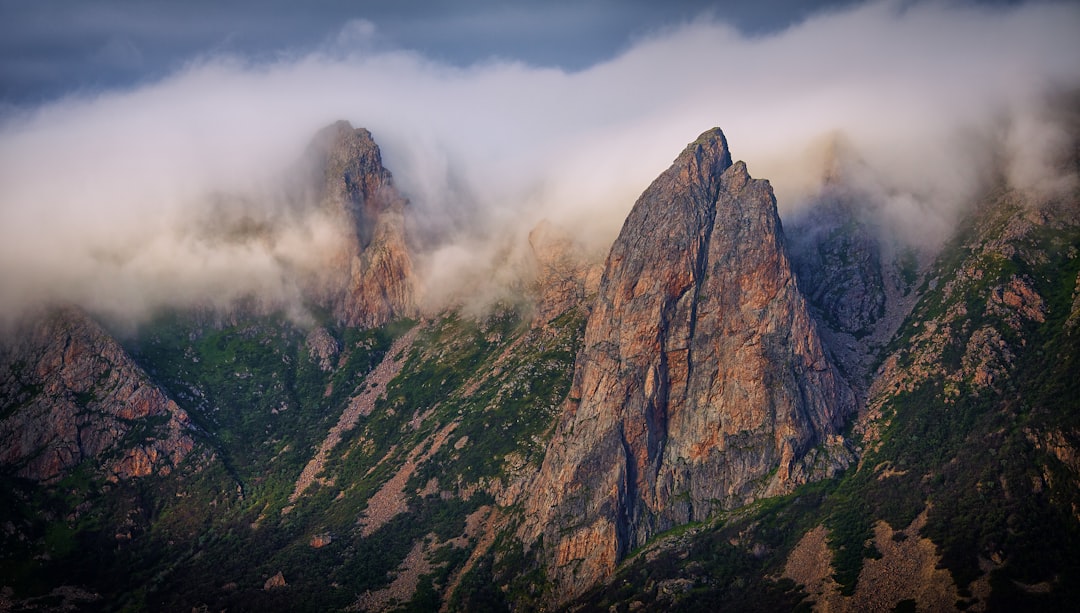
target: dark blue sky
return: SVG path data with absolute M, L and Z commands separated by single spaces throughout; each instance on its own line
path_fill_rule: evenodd
M 640 37 L 707 15 L 729 23 L 745 33 L 762 33 L 782 29 L 814 13 L 853 4 L 853 0 L 734 0 L 723 2 L 700 0 L 553 0 L 538 2 L 519 0 L 429 0 L 292 2 L 281 0 L 210 1 L 118 0 L 0 0 L 0 104 L 28 106 L 72 92 L 127 86 L 168 74 L 192 59 L 209 54 L 233 54 L 257 60 L 310 52 L 325 46 L 353 19 L 373 23 L 379 48 L 412 50 L 439 62 L 462 66 L 493 59 L 508 59 L 575 71 L 611 57 Z

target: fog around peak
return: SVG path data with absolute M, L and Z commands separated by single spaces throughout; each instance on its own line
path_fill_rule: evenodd
M 820 13 L 776 32 L 748 36 L 710 14 L 642 36 L 614 58 L 577 70 L 538 67 L 514 60 L 489 60 L 463 67 L 383 44 L 373 23 L 351 23 L 313 50 L 256 58 L 211 52 L 154 81 L 120 89 L 74 93 L 37 107 L 8 111 L 0 124 L 0 308 L 7 318 L 48 301 L 70 301 L 119 318 L 139 319 L 160 306 L 224 305 L 248 293 L 295 307 L 298 277 L 324 268 L 336 245 L 337 229 L 284 181 L 317 130 L 340 118 L 371 131 L 398 186 L 406 194 L 428 296 L 451 296 L 453 285 L 514 276 L 500 273 L 535 224 L 547 218 L 602 254 L 638 195 L 700 133 L 716 125 L 725 131 L 734 158 L 746 161 L 752 176 L 771 180 L 783 217 L 813 201 L 829 175 L 850 182 L 902 239 L 932 243 L 945 237 L 964 209 L 998 176 L 1019 188 L 1040 192 L 1075 188 L 1075 176 L 1059 162 L 1074 147 L 1059 102 L 1080 89 L 1080 5 L 1034 1 L 1006 7 L 944 2 L 883 1 Z

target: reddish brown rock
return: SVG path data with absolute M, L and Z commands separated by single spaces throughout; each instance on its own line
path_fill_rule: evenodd
M 337 256 L 341 287 L 333 293 L 333 308 L 338 320 L 349 326 L 376 327 L 399 317 L 412 315 L 416 312 L 413 267 L 405 236 L 405 210 L 407 202 L 394 185 L 391 173 L 382 165 L 381 152 L 367 129 L 353 129 L 348 122 L 340 121 L 320 131 L 310 148 L 315 164 L 322 169 L 321 202 L 340 225 L 346 238 L 342 252 Z
M 562 229 L 545 220 L 536 226 L 530 233 L 528 238 L 537 269 L 537 276 L 533 291 L 537 296 L 537 308 L 536 319 L 541 322 L 547 322 L 570 309 L 581 304 L 597 291 L 602 270 L 598 262 L 593 260 L 585 247 L 573 239 Z
M 550 572 L 564 600 L 609 575 L 622 557 L 660 531 L 769 495 L 785 492 L 830 467 L 810 465 L 854 407 L 854 396 L 827 359 L 792 274 L 771 188 L 767 182 L 750 178 L 743 163 L 732 164 L 722 132 L 715 130 L 703 134 L 645 191 L 631 211 L 609 254 L 568 400 L 527 505 L 526 538 L 542 535 Z
M 1021 331 L 1024 319 L 1040 323 L 1045 322 L 1045 314 L 1047 309 L 1044 298 L 1032 287 L 1032 280 L 1013 276 L 1006 284 L 997 286 L 991 290 L 988 305 L 988 312 L 1002 317 L 1014 330 Z
M 95 458 L 116 449 L 139 421 L 151 418 L 164 418 L 151 429 L 151 434 L 120 454 L 120 458 L 103 467 L 107 476 L 114 479 L 142 476 L 177 465 L 195 445 L 188 431 L 189 416 L 162 392 L 99 325 L 74 307 L 52 311 L 24 329 L 0 351 L 0 465 L 4 470 L 25 478 L 53 482 L 86 458 Z
M 281 571 L 279 571 L 273 576 L 267 579 L 264 583 L 263 590 L 266 591 L 287 587 L 287 583 Z

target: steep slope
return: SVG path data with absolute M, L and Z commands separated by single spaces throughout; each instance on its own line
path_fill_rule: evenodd
M 881 248 L 865 222 L 857 214 L 857 204 L 841 196 L 825 197 L 817 206 L 803 212 L 793 223 L 788 224 L 792 258 L 801 288 L 809 302 L 816 307 L 829 325 L 838 331 L 861 338 L 871 333 L 878 320 L 885 314 L 886 300 Z
M 412 261 L 405 235 L 405 211 L 407 202 L 394 185 L 392 175 L 383 165 L 379 148 L 367 130 L 353 128 L 348 122 L 339 121 L 318 133 L 309 149 L 309 160 L 321 175 L 319 200 L 332 214 L 345 232 L 346 242 L 336 267 L 343 273 L 341 285 L 331 297 L 333 310 L 338 320 L 346 326 L 377 327 L 394 319 L 415 314 L 415 291 Z
M 47 313 L 23 328 L 16 338 L 0 348 L 0 468 L 10 474 L 35 481 L 55 482 L 86 459 L 99 460 L 105 475 L 114 480 L 172 470 L 193 448 L 188 415 L 163 393 L 100 326 L 76 308 L 70 307 Z
M 610 575 L 617 562 L 656 533 L 768 495 L 782 493 L 847 461 L 845 454 L 833 461 L 815 452 L 835 435 L 854 406 L 853 394 L 828 361 L 790 269 L 771 188 L 766 182 L 750 178 L 743 163 L 732 164 L 723 133 L 712 129 L 690 145 L 636 202 L 610 252 L 562 417 L 527 506 L 528 535 L 543 537 L 552 579 L 570 595 Z
M 867 417 L 860 425 L 867 449 L 860 472 L 850 481 L 851 495 L 872 499 L 874 511 L 859 521 L 835 525 L 835 540 L 852 541 L 877 518 L 897 529 L 905 528 L 924 508 L 928 514 L 922 534 L 934 541 L 963 598 L 994 608 L 1014 608 L 1024 601 L 1069 602 L 1080 558 L 1080 518 L 1077 514 L 1080 465 L 1074 463 L 1080 414 L 1074 373 L 1080 354 L 1080 342 L 1067 326 L 1077 281 L 1080 240 L 1080 195 L 1074 192 L 1051 200 L 1010 190 L 994 194 L 938 260 L 923 288 L 923 297 L 893 343 L 871 391 Z M 850 547 L 837 552 L 838 580 L 848 591 L 856 581 L 857 562 Z M 976 580 L 988 581 L 993 594 L 977 593 Z M 859 516 L 850 506 L 843 509 L 851 519 Z
M 793 214 L 784 222 L 793 269 L 818 327 L 825 349 L 855 391 L 860 405 L 865 404 L 881 355 L 918 298 L 917 287 L 921 274 L 933 257 L 933 247 L 908 245 L 890 233 L 879 209 L 831 175 L 831 180 L 813 202 Z
M 411 279 L 403 246 L 400 221 L 404 203 L 393 189 L 370 135 L 339 123 L 316 139 L 324 147 L 318 200 L 352 232 L 352 284 L 318 300 L 334 308 L 312 310 L 312 328 L 264 309 L 165 311 L 124 335 L 124 348 L 85 314 L 64 311 L 15 339 L 2 356 L 3 433 L 10 458 L 0 473 L 0 608 L 26 609 L 49 604 L 119 609 L 339 610 L 346 608 L 383 609 L 411 600 L 425 611 L 447 601 L 454 585 L 492 547 L 508 506 L 520 495 L 521 476 L 537 469 L 555 414 L 570 385 L 573 362 L 584 330 L 583 281 L 571 279 L 577 258 L 557 239 L 540 241 L 536 255 L 565 281 L 540 318 L 530 305 L 502 305 L 477 318 L 446 312 L 424 322 L 396 319 L 411 308 Z M 174 457 L 161 451 L 179 418 L 188 454 Z M 370 266 L 370 254 L 384 248 L 406 259 L 389 258 L 391 274 Z M 152 472 L 142 463 L 124 472 L 127 450 L 145 448 Z M 369 310 L 366 282 L 391 284 Z M 371 329 L 372 322 L 392 317 L 397 321 Z
M 310 326 L 264 311 L 162 313 L 119 342 L 77 309 L 58 310 L 6 345 L 0 361 L 0 533 L 0 609 L 215 610 L 534 610 L 557 603 L 593 610 L 912 610 L 1067 610 L 1080 596 L 1080 429 L 1076 372 L 1080 355 L 1080 194 L 1043 202 L 1003 189 L 976 212 L 904 300 L 919 301 L 887 348 L 878 343 L 904 291 L 871 233 L 843 207 L 820 212 L 790 258 L 769 186 L 732 161 L 720 131 L 706 132 L 640 197 L 600 273 L 582 248 L 548 223 L 529 236 L 537 271 L 526 298 L 479 315 L 448 311 L 418 321 L 398 318 L 415 308 L 402 217 L 406 209 L 368 133 L 338 123 L 317 138 L 319 200 L 352 237 L 341 262 L 341 284 L 316 302 Z M 852 346 L 859 378 L 879 367 L 859 420 L 843 439 L 836 432 L 856 404 L 829 351 Z
M 1080 292 L 1080 192 L 1049 199 L 1004 189 L 989 196 L 937 258 L 918 292 L 919 301 L 883 355 L 867 409 L 854 430 L 863 447 L 860 464 L 839 480 L 803 486 L 790 496 L 773 499 L 657 541 L 623 566 L 609 582 L 583 597 L 579 603 L 599 609 L 698 610 L 723 604 L 741 610 L 772 611 L 810 605 L 815 610 L 963 610 L 976 611 L 1063 610 L 1075 608 L 1080 565 L 1080 465 L 1077 461 L 1080 424 L 1076 371 L 1080 353 L 1080 337 L 1074 324 Z
M 206 605 L 215 610 L 382 610 L 411 600 L 419 610 L 432 610 L 449 600 L 451 586 L 492 547 L 507 509 L 521 493 L 516 484 L 538 468 L 558 405 L 567 392 L 585 318 L 576 308 L 546 322 L 527 318 L 532 309 L 503 309 L 477 320 L 450 313 L 423 324 L 407 321 L 376 329 L 340 328 L 330 321 L 309 332 L 285 318 L 251 314 L 220 317 L 186 313 L 166 313 L 143 327 L 124 352 L 152 388 L 173 398 L 189 417 L 196 448 L 175 465 L 162 457 L 162 468 L 142 478 L 110 481 L 112 463 L 128 443 L 95 457 L 87 456 L 57 479 L 40 484 L 9 476 L 18 466 L 0 475 L 0 591 L 16 611 L 50 602 L 110 609 L 186 611 Z M 108 391 L 107 379 L 94 376 L 87 394 Z M 163 440 L 156 422 L 149 442 Z M 136 419 L 129 437 L 143 436 Z M 35 421 L 18 432 L 34 434 Z M 90 421 L 110 425 L 105 415 Z
M 549 321 L 562 314 L 589 301 L 589 297 L 594 296 L 600 281 L 601 269 L 598 261 L 593 261 L 585 247 L 567 235 L 565 230 L 546 220 L 538 224 L 529 234 L 528 239 L 536 270 L 536 279 L 531 288 L 537 312 L 536 318 L 541 321 Z

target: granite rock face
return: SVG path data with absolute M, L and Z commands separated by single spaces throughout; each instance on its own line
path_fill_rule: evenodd
M 405 234 L 405 210 L 407 202 L 394 185 L 392 174 L 383 166 L 380 149 L 366 129 L 354 129 L 348 122 L 339 121 L 317 133 L 309 151 L 317 168 L 321 169 L 320 201 L 340 224 L 345 234 L 345 244 L 336 266 L 342 273 L 341 285 L 331 298 L 334 313 L 341 324 L 368 328 L 380 326 L 394 319 L 416 314 L 413 265 Z
M 70 307 L 49 312 L 27 328 L 17 339 L 0 350 L 0 469 L 20 477 L 43 482 L 54 482 L 85 459 L 98 458 L 107 479 L 114 480 L 170 472 L 194 447 L 188 415 L 151 382 L 114 339 L 82 312 Z
M 732 163 L 723 133 L 712 129 L 690 145 L 636 202 L 609 254 L 568 399 L 527 504 L 525 540 L 542 536 L 549 574 L 564 600 L 610 575 L 617 562 L 656 533 L 765 496 L 782 493 L 838 465 L 817 448 L 842 448 L 836 434 L 855 404 L 853 393 L 827 358 L 792 273 L 771 187 L 766 181 L 751 179 L 743 162 Z

